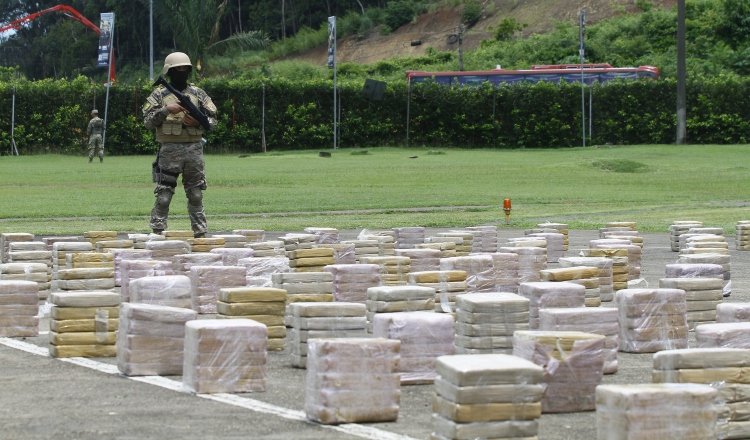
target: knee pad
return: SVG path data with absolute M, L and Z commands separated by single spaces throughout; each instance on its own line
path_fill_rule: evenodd
M 192 205 L 200 205 L 202 202 L 202 190 L 197 187 L 186 190 L 186 195 L 188 202 Z
M 173 194 L 173 192 L 170 188 L 158 188 L 154 191 L 156 199 L 157 204 L 162 205 L 169 205 Z

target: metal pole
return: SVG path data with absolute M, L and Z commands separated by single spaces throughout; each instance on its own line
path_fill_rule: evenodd
M 110 89 L 112 84 L 111 81 L 111 75 L 108 75 L 108 79 L 106 85 L 106 94 L 105 103 L 104 120 L 102 138 L 102 149 L 106 144 L 105 142 L 106 140 L 107 123 L 108 117 L 108 108 Z M 113 59 L 113 51 L 114 25 L 114 18 L 112 24 L 112 28 L 110 34 L 109 50 L 110 49 L 108 60 L 109 64 L 108 68 L 108 72 L 111 72 Z
M 334 65 L 333 70 L 334 94 L 333 106 L 334 126 L 334 134 L 333 145 L 334 149 L 337 149 L 338 145 L 337 130 L 338 132 L 337 113 L 337 108 L 338 104 L 337 97 L 337 78 L 336 43 L 336 30 L 334 27 L 334 35 L 333 50 L 334 56 L 333 61 Z
M 677 121 L 676 144 L 681 145 L 686 142 L 686 45 L 685 40 L 686 30 L 685 25 L 686 11 L 685 0 L 678 0 L 677 49 Z
M 582 109 L 581 113 L 582 121 L 582 144 L 584 148 L 586 145 L 586 126 L 585 103 L 585 87 L 584 68 L 583 66 L 585 58 L 584 40 L 585 26 L 585 9 L 581 9 L 579 16 L 579 52 L 581 76 L 581 89 Z
M 14 137 L 15 113 L 15 104 L 16 92 L 16 88 L 14 85 L 13 89 L 12 104 L 12 110 L 11 133 L 11 154 L 17 156 L 19 155 L 16 143 Z
M 262 85 L 262 121 L 261 132 L 262 140 L 261 138 L 262 146 L 262 150 L 264 153 L 267 152 L 266 136 L 265 129 L 265 112 L 266 114 L 265 105 L 265 82 Z
M 589 118 L 588 120 L 589 124 L 588 135 L 590 142 L 592 139 L 592 123 L 593 115 L 592 117 L 593 109 L 593 104 L 592 100 L 593 92 L 593 85 L 589 87 Z
M 406 124 L 406 147 L 409 147 L 409 142 L 410 120 L 410 111 L 411 85 L 411 78 L 409 78 L 407 84 L 407 101 Z
M 153 49 L 153 0 L 150 0 L 149 25 L 149 39 L 150 43 L 149 56 L 149 78 L 152 82 L 154 78 L 154 67 L 153 63 L 154 58 Z

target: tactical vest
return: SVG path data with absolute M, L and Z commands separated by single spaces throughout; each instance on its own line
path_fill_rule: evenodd
M 183 120 L 186 114 L 185 112 L 180 112 L 175 114 L 169 113 L 161 126 L 156 129 L 156 138 L 158 142 L 165 143 L 184 143 L 188 142 L 192 143 L 200 141 L 203 135 L 204 131 L 201 127 L 192 127 L 184 125 Z M 179 103 L 179 101 L 172 93 L 168 93 L 162 97 L 163 105 L 166 106 L 172 103 Z M 197 96 L 191 93 L 190 87 L 183 92 L 192 101 L 196 108 L 200 108 L 200 102 Z
M 91 135 L 102 135 L 103 133 L 103 120 L 97 117 L 92 119 L 91 124 Z

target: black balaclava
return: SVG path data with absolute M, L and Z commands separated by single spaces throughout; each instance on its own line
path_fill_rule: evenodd
M 187 81 L 189 76 L 191 72 L 191 69 L 184 71 L 180 71 L 176 69 L 170 69 L 169 72 L 170 82 L 173 86 L 179 90 L 184 90 L 187 86 Z

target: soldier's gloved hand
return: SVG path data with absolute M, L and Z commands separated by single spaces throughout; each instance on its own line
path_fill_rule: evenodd
M 176 103 L 171 103 L 166 106 L 166 109 L 170 112 L 168 113 L 174 114 L 185 111 L 183 107 L 180 104 Z
M 198 120 L 197 120 L 189 114 L 186 113 L 186 114 L 183 119 L 183 123 L 184 125 L 197 128 L 198 127 L 200 127 L 200 124 Z

